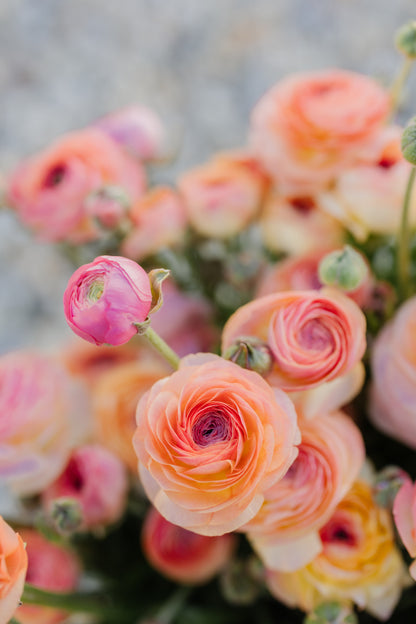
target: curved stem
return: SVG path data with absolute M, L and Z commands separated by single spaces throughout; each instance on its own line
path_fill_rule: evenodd
M 409 220 L 409 215 L 410 201 L 416 174 L 416 168 L 412 167 L 407 184 L 403 205 L 400 226 L 397 243 L 398 247 L 397 252 L 397 272 L 399 295 L 402 300 L 406 299 L 409 293 L 410 279 L 410 243 Z
M 403 61 L 402 65 L 394 81 L 390 90 L 391 98 L 391 109 L 390 118 L 393 118 L 401 102 L 403 91 L 404 86 L 408 78 L 412 66 L 413 60 L 406 56 Z
M 147 339 L 171 365 L 174 369 L 178 369 L 180 360 L 179 356 L 175 353 L 163 339 L 149 326 L 143 334 Z
M 191 587 L 179 587 L 168 600 L 156 613 L 153 617 L 157 622 L 157 624 L 172 624 L 178 614 L 185 603 L 191 591 Z

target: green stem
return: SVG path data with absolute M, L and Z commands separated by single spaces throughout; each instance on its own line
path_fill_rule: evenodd
M 172 624 L 178 614 L 185 603 L 191 591 L 191 587 L 179 587 L 168 600 L 153 616 L 158 624 Z
M 413 61 L 410 57 L 405 57 L 399 72 L 396 77 L 394 81 L 390 91 L 391 97 L 391 109 L 390 118 L 394 117 L 400 104 L 402 98 L 403 90 L 405 84 L 409 76 Z
M 180 360 L 179 356 L 175 353 L 163 339 L 149 326 L 143 334 L 147 339 L 171 365 L 174 369 L 178 369 Z
M 397 252 L 397 273 L 399 294 L 402 301 L 409 295 L 410 277 L 410 243 L 409 220 L 409 215 L 410 201 L 416 174 L 416 168 L 412 167 L 408 180 L 403 205 L 401 219 L 397 243 L 398 247 Z

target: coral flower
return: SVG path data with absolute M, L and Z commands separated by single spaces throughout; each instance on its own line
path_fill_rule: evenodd
M 103 344 L 119 345 L 128 341 L 137 331 L 135 324 L 145 320 L 151 308 L 152 296 L 148 275 L 143 268 L 130 259 L 116 256 L 100 256 L 90 263 L 79 267 L 70 278 L 64 296 L 64 309 L 67 322 L 75 333 L 86 340 L 98 345 Z
M 171 522 L 200 534 L 214 536 L 233 531 L 249 521 L 259 511 L 264 499 L 264 491 L 283 476 L 295 458 L 300 437 L 293 405 L 284 393 L 273 389 L 257 374 L 212 354 L 200 354 L 184 357 L 178 371 L 155 384 L 139 403 L 137 411 L 137 426 L 133 442 L 139 461 L 141 480 L 150 500 L 162 515 Z
M 13 615 L 18 607 L 21 595 L 23 590 L 28 564 L 28 559 L 24 543 L 21 536 L 13 531 L 0 515 L 0 568 L 1 572 L 0 577 L 0 622 L 6 624 Z

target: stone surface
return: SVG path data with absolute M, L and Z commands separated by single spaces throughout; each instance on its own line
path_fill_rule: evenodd
M 414 0 L 229 0 L 66 0 L 0 0 L 0 83 L 1 93 L 0 138 L 0 171 L 7 172 L 25 156 L 46 145 L 63 132 L 84 126 L 102 114 L 134 102 L 150 105 L 160 114 L 168 129 L 171 145 L 178 153 L 177 161 L 163 173 L 169 180 L 189 166 L 202 161 L 216 150 L 234 147 L 244 143 L 251 109 L 260 96 L 281 77 L 291 72 L 336 66 L 368 73 L 389 84 L 401 61 L 392 43 L 393 34 L 400 25 L 414 17 Z M 9 212 L 0 212 L 0 352 L 29 345 L 50 345 L 69 337 L 61 308 L 61 299 L 71 268 L 53 247 L 34 242 Z M 409 96 L 403 112 L 404 119 L 415 113 Z M 416 94 L 414 76 L 408 87 L 408 94 Z

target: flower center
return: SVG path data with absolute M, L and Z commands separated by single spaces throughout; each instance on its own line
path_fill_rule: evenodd
M 323 350 L 331 345 L 333 341 L 330 331 L 318 319 L 312 319 L 302 326 L 299 332 L 299 342 L 304 349 L 313 350 L 319 351 Z
M 97 302 L 101 297 L 103 293 L 104 289 L 104 281 L 102 280 L 95 280 L 90 286 L 88 292 L 88 299 L 92 302 Z
M 52 188 L 59 185 L 65 176 L 66 170 L 65 165 L 59 164 L 52 168 L 47 174 L 42 185 L 47 188 Z
M 192 437 L 194 441 L 198 446 L 203 447 L 209 446 L 213 444 L 227 440 L 230 438 L 230 429 L 228 419 L 220 412 L 209 412 L 200 418 L 192 427 Z

